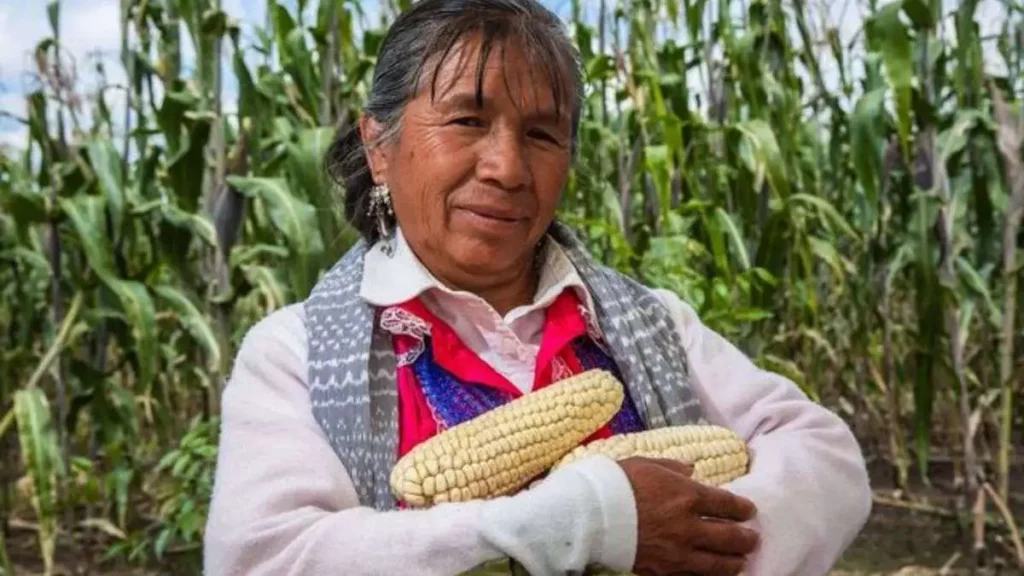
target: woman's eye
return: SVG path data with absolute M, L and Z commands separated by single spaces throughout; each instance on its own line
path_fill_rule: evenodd
M 553 136 L 549 133 L 545 131 L 536 129 L 529 132 L 529 134 L 532 138 L 536 138 L 544 140 L 555 144 L 559 143 L 558 139 Z
M 475 127 L 480 127 L 484 124 L 481 119 L 477 117 L 468 116 L 466 117 L 459 117 L 454 119 L 451 123 L 462 126 Z

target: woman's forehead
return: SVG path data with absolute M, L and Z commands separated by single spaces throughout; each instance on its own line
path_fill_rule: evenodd
M 519 106 L 541 109 L 550 109 L 563 114 L 568 107 L 573 89 L 569 73 L 539 51 L 526 46 L 523 41 L 513 38 L 501 38 L 485 44 L 478 36 L 459 39 L 447 53 L 443 52 L 427 62 L 420 83 L 420 93 L 429 97 L 436 103 L 472 97 L 479 108 L 489 101 L 510 99 Z

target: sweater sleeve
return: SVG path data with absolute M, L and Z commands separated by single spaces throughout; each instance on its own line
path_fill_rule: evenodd
M 535 488 L 510 497 L 484 501 L 444 504 L 425 510 L 378 511 L 359 505 L 352 481 L 312 415 L 306 384 L 306 343 L 302 309 L 296 305 L 271 314 L 249 332 L 239 352 L 231 378 L 223 396 L 221 433 L 213 496 L 205 534 L 204 569 L 210 576 L 411 574 L 452 576 L 494 558 L 515 557 L 532 575 L 578 573 L 591 562 L 627 571 L 634 561 L 636 516 L 630 482 L 617 464 L 607 458 L 591 458 L 561 469 Z
M 862 451 L 849 428 L 841 418 L 810 399 L 791 381 L 759 368 L 737 348 L 701 323 L 694 310 L 671 292 L 655 290 L 671 311 L 686 347 L 694 386 L 710 422 L 733 429 L 747 441 L 752 453 L 750 473 L 722 487 L 754 501 L 759 515 L 748 525 L 762 534 L 760 548 L 750 557 L 748 576 L 819 576 L 826 574 L 863 528 L 871 509 L 871 490 Z

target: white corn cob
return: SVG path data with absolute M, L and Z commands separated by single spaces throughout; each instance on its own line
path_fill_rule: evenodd
M 618 435 L 596 441 L 577 448 L 560 460 L 554 468 L 560 467 L 591 454 L 604 454 L 618 461 L 633 456 L 674 459 L 694 465 L 693 479 L 712 485 L 724 484 L 745 474 L 749 463 L 749 457 L 746 444 L 737 434 L 727 428 L 711 425 L 687 425 L 660 428 L 642 432 Z
M 601 370 L 590 370 L 521 397 L 443 432 L 419 445 L 400 459 L 391 472 L 390 483 L 394 496 L 412 506 L 427 506 L 440 502 L 490 498 L 515 492 L 551 466 L 614 417 L 624 399 L 623 386 L 611 373 Z

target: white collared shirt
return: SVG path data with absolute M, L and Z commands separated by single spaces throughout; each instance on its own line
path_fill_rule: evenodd
M 514 556 L 534 574 L 581 573 L 586 563 L 598 563 L 618 571 L 629 572 L 638 548 L 638 518 L 632 485 L 621 467 L 605 456 L 585 458 L 557 470 L 537 486 L 511 497 L 448 504 L 421 511 L 380 512 L 361 506 L 350 475 L 313 415 L 308 386 L 306 316 L 301 302 L 270 314 L 247 333 L 222 400 L 222 421 L 216 477 L 204 544 L 205 573 L 220 576 L 258 574 L 444 576 L 460 573 L 493 558 Z M 745 573 L 749 576 L 823 576 L 849 545 L 866 522 L 871 506 L 871 491 L 861 450 L 848 426 L 835 414 L 808 399 L 792 381 L 759 368 L 736 347 L 702 324 L 695 311 L 670 291 L 652 290 L 668 309 L 686 351 L 692 384 L 709 422 L 731 428 L 747 442 L 752 456 L 749 473 L 722 487 L 754 501 L 759 515 L 746 524 L 760 532 L 762 540 Z M 362 294 L 369 301 L 386 306 L 422 294 L 434 313 L 448 321 L 470 348 L 521 387 L 528 390 L 545 307 L 564 289 L 583 289 L 578 277 L 555 250 L 545 260 L 536 300 L 501 317 L 477 297 L 444 288 L 399 244 L 392 260 L 374 250 L 367 256 Z
M 472 293 L 451 289 L 430 273 L 414 253 L 401 231 L 397 229 L 391 250 L 384 250 L 384 243 L 378 243 L 369 249 L 365 259 L 361 295 L 367 301 L 377 306 L 385 307 L 400 304 L 418 297 L 427 308 L 451 327 L 465 345 L 499 373 L 507 378 L 524 393 L 531 391 L 534 383 L 536 359 L 542 340 L 546 309 L 567 289 L 574 290 L 578 298 L 594 317 L 593 301 L 581 278 L 563 250 L 554 242 L 547 242 L 542 257 L 537 290 L 531 303 L 514 308 L 503 317 L 484 299 Z

